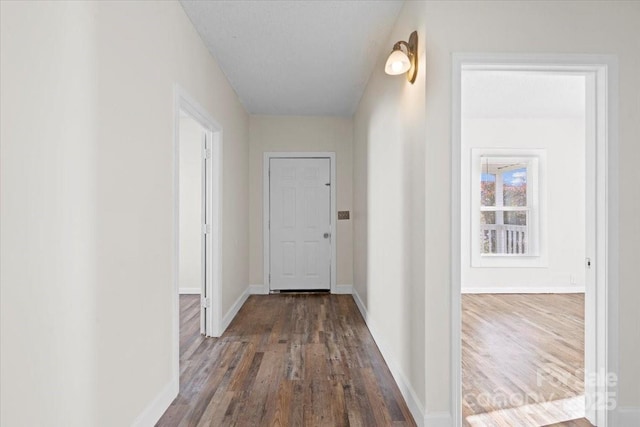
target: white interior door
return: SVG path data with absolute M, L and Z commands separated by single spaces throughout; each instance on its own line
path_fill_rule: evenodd
M 270 201 L 269 206 L 270 256 L 270 290 L 329 290 L 331 286 L 330 280 L 331 238 L 331 201 L 330 158 L 271 158 L 269 164 L 270 175 L 269 180 Z

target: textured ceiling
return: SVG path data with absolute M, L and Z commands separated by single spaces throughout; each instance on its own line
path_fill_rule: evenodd
M 228 78 L 246 109 L 252 114 L 285 115 L 326 115 L 349 116 L 354 113 L 380 51 L 385 43 L 402 5 L 401 1 L 199 1 L 181 0 L 183 7 L 207 46 Z

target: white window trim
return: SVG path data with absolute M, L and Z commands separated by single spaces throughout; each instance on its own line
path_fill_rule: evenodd
M 471 153 L 471 168 L 470 239 L 471 261 L 472 267 L 488 268 L 507 267 L 541 268 L 548 267 L 547 222 L 546 202 L 547 198 L 546 171 L 546 149 L 472 148 Z M 528 177 L 527 202 L 529 210 L 529 231 L 530 236 L 529 243 L 531 249 L 528 254 L 481 254 L 480 249 L 480 197 L 481 157 L 493 157 L 516 161 L 527 161 L 530 165 L 528 169 Z

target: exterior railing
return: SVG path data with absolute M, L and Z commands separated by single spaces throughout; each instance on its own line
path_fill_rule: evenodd
M 486 224 L 481 224 L 480 228 L 481 234 L 481 240 L 483 247 L 482 253 L 489 254 L 521 254 L 523 255 L 527 253 L 527 225 L 508 225 Z

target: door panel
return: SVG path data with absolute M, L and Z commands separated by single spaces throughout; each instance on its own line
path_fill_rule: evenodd
M 330 265 L 331 245 L 330 202 L 331 198 L 330 173 L 330 159 L 326 158 L 309 159 L 305 158 L 271 158 L 270 163 L 270 205 L 269 209 L 270 221 L 270 290 L 295 290 L 330 289 Z

